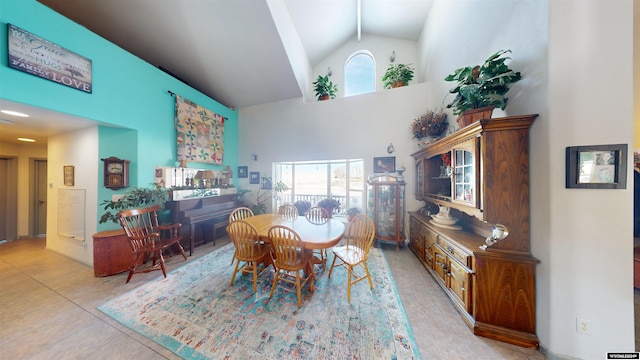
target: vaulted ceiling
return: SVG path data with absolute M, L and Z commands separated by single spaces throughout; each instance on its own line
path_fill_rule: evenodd
M 347 41 L 358 36 L 376 35 L 409 40 L 418 40 L 432 5 L 432 0 L 148 0 L 37 0 L 41 3 L 156 67 L 160 68 L 228 107 L 240 107 L 279 101 L 303 96 L 299 78 L 302 69 L 295 69 L 293 64 L 300 64 L 289 58 L 286 42 L 298 38 L 307 58 L 305 62 L 310 69 Z M 49 135 L 66 131 L 64 120 L 59 120 L 59 130 L 48 130 Z M 274 16 L 274 8 L 281 9 L 283 4 L 287 16 Z M 280 31 L 291 31 L 282 29 L 294 29 L 295 34 L 287 33 L 285 42 Z M 19 123 L 12 125 L 13 131 L 19 130 L 20 119 L 15 119 Z M 73 120 L 69 125 L 71 129 L 78 126 Z M 0 134 L 6 125 L 0 124 Z

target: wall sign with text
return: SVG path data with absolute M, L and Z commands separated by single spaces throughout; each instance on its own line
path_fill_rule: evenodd
M 8 48 L 8 63 L 9 67 L 92 94 L 92 61 L 74 53 L 11 24 L 7 24 Z

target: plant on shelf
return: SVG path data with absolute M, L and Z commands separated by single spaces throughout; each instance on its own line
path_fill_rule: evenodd
M 335 98 L 338 90 L 336 85 L 331 82 L 328 75 L 323 76 L 319 74 L 317 80 L 313 82 L 315 94 L 318 101 L 321 101 Z
M 169 199 L 168 190 L 159 186 L 158 184 L 154 184 L 154 188 L 149 188 L 133 187 L 126 190 L 122 197 L 117 200 L 105 200 L 99 205 L 103 206 L 105 211 L 100 218 L 99 223 L 105 223 L 109 222 L 118 223 L 117 213 L 123 210 L 136 208 L 149 207 L 155 205 L 160 205 L 160 210 L 164 209 L 166 203 Z M 160 219 L 160 214 L 158 214 L 160 223 L 165 222 Z
M 409 66 L 411 64 L 390 64 L 386 71 L 381 79 L 383 83 L 383 87 L 386 89 L 399 87 L 408 85 L 414 76 L 414 69 Z
M 341 205 L 339 201 L 334 199 L 328 198 L 322 200 L 318 202 L 317 206 L 324 208 L 331 215 L 333 214 L 335 210 L 339 209 L 340 205 Z
M 491 110 L 495 107 L 505 110 L 508 99 L 505 95 L 509 90 L 509 84 L 515 83 L 521 79 L 521 73 L 511 70 L 504 62 L 512 58 L 504 55 L 511 52 L 510 50 L 500 50 L 492 55 L 481 65 L 469 66 L 457 69 L 454 73 L 447 76 L 444 80 L 457 82 L 457 86 L 449 90 L 449 94 L 455 94 L 455 99 L 445 107 L 452 109 L 455 116 L 469 110 L 491 107 Z
M 414 139 L 417 139 L 427 144 L 431 141 L 429 140 L 422 140 L 426 138 L 437 138 L 448 128 L 447 115 L 444 111 L 435 112 L 429 109 L 425 114 L 420 115 L 418 118 L 414 119 L 411 125 L 411 132 Z

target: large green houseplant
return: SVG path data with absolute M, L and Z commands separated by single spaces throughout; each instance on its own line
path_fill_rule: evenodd
M 381 79 L 383 83 L 383 87 L 386 89 L 404 86 L 408 85 L 414 76 L 414 69 L 407 64 L 390 64 L 386 71 Z
M 273 189 L 266 189 L 258 188 L 253 199 L 247 197 L 248 193 L 252 195 L 253 191 L 249 189 L 239 189 L 236 194 L 237 201 L 250 208 L 255 215 L 263 214 L 267 212 L 266 200 L 273 198 L 279 201 L 278 193 L 286 191 L 290 188 L 283 181 L 279 181 L 274 184 Z
M 335 98 L 338 90 L 336 85 L 331 82 L 328 75 L 323 76 L 319 74 L 317 80 L 313 82 L 315 94 L 318 101 L 326 100 Z
M 453 109 L 453 115 L 458 115 L 470 110 L 488 108 L 489 113 L 496 107 L 504 110 L 507 104 L 508 99 L 505 95 L 509 90 L 509 85 L 518 81 L 521 79 L 521 73 L 511 70 L 505 62 L 511 58 L 505 55 L 512 50 L 499 50 L 488 58 L 482 65 L 467 66 L 456 70 L 451 74 L 444 78 L 445 81 L 454 81 L 457 83 L 455 87 L 449 90 L 449 94 L 455 94 L 454 99 L 445 107 Z
M 126 190 L 122 197 L 117 200 L 105 200 L 99 205 L 103 206 L 105 211 L 100 218 L 99 223 L 105 223 L 109 222 L 118 223 L 117 213 L 123 210 L 136 208 L 149 207 L 155 205 L 160 205 L 160 210 L 165 208 L 165 204 L 169 199 L 168 190 L 157 185 L 152 188 L 133 187 Z M 161 218 L 161 214 L 159 212 L 159 222 L 163 223 L 165 219 Z

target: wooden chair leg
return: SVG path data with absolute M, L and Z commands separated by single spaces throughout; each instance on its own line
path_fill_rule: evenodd
M 277 268 L 274 275 L 274 279 L 270 293 L 269 298 L 271 298 L 273 294 L 276 287 L 276 285 L 279 279 L 279 271 Z
M 348 268 L 348 291 L 347 289 L 348 295 L 348 303 L 350 303 L 350 293 L 352 282 L 352 269 L 350 265 Z
M 165 263 L 164 258 L 161 251 L 159 253 L 159 259 L 161 268 L 163 275 L 165 278 L 167 277 Z
M 338 256 L 334 256 L 330 269 L 328 276 L 328 278 L 330 278 L 333 268 L 334 268 L 337 257 Z
M 373 285 L 369 271 L 368 267 L 366 263 L 367 262 L 363 262 L 363 264 L 366 274 L 367 277 L 370 285 L 370 289 L 373 289 Z
M 301 308 L 301 295 L 300 276 L 300 271 L 298 270 L 296 270 L 296 286 L 297 292 L 298 308 Z M 311 276 L 310 274 L 309 276 Z
M 239 264 L 240 266 L 240 261 L 238 260 L 235 267 L 229 286 L 232 286 L 233 283 L 238 270 Z
M 257 277 L 258 275 L 256 261 L 252 262 L 253 272 L 253 288 L 254 294 L 257 290 Z

